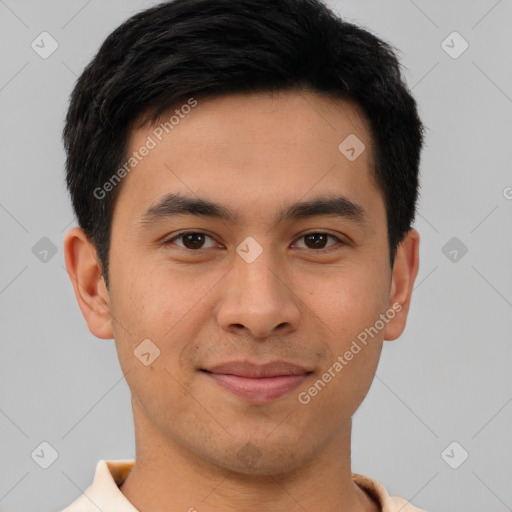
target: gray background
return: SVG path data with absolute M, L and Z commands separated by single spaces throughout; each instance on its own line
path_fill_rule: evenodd
M 430 511 L 503 511 L 512 509 L 512 264 L 512 172 L 512 134 L 511 1 L 346 0 L 328 4 L 349 21 L 360 24 L 400 49 L 399 56 L 428 131 L 421 165 L 422 181 L 420 212 L 415 225 L 421 235 L 420 268 L 407 327 L 400 339 L 385 344 L 376 379 L 354 419 L 352 469 L 381 481 L 392 495 L 399 495 Z M 113 340 L 98 340 L 89 332 L 77 304 L 64 264 L 62 245 L 64 235 L 75 223 L 64 183 L 64 153 L 60 137 L 69 94 L 77 77 L 106 36 L 134 12 L 157 3 L 148 0 L 110 1 L 89 0 L 55 1 L 0 0 L 0 225 L 1 390 L 0 403 L 0 511 L 58 510 L 72 502 L 91 482 L 98 459 L 134 458 L 134 436 L 128 388 L 118 364 Z M 42 31 L 48 31 L 60 46 L 44 60 L 30 46 Z M 31 455 L 45 441 L 57 451 L 59 457 L 47 470 L 39 466 Z M 462 39 L 443 40 L 456 30 L 470 46 L 457 58 L 448 55 L 461 49 Z M 470 456 L 456 469 L 451 468 L 462 461 L 465 450 Z M 459 445 L 445 450 L 455 440 Z

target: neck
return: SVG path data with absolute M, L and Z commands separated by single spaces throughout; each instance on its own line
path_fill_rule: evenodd
M 290 512 L 303 512 L 307 510 L 322 510 L 326 512 L 379 512 L 380 508 L 362 489 L 353 482 L 350 463 L 351 422 L 341 429 L 331 441 L 311 460 L 286 472 L 276 473 L 263 470 L 256 474 L 235 472 L 212 463 L 192 452 L 168 436 L 149 422 L 134 405 L 134 414 L 136 438 L 136 456 L 133 468 L 120 487 L 121 492 L 140 512 L 176 512 L 180 511 L 219 512 L 233 512 L 241 510 L 248 512 L 279 512 L 283 510 Z

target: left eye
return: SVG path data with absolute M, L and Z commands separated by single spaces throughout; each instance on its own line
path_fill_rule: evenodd
M 180 247 L 194 251 L 204 248 L 204 243 L 206 239 L 210 239 L 214 243 L 210 247 L 215 247 L 215 240 L 210 236 L 201 232 L 182 232 L 164 242 L 165 245 L 174 244 L 176 240 L 183 239 L 183 245 L 177 245 Z M 304 248 L 316 250 L 326 248 L 327 239 L 330 238 L 334 240 L 338 243 L 344 243 L 338 237 L 324 232 L 313 232 L 301 236 L 298 240 L 305 239 L 305 244 L 312 244 Z
M 325 245 L 329 237 L 333 239 L 339 243 L 344 243 L 340 239 L 333 235 L 327 233 L 319 232 L 315 232 L 313 233 L 309 233 L 300 237 L 299 240 L 302 239 L 308 240 L 312 245 L 312 247 L 305 247 L 308 249 L 326 249 Z

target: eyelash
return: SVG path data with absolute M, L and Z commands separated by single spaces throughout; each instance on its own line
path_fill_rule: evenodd
M 336 236 L 326 232 L 320 231 L 314 231 L 303 234 L 296 240 L 299 240 L 309 235 L 315 234 L 326 235 L 336 240 L 337 244 L 326 248 L 318 249 L 304 249 L 313 252 L 326 252 L 330 250 L 334 249 L 339 245 L 348 245 L 347 243 Z M 183 231 L 178 233 L 171 238 L 163 242 L 164 245 L 170 245 L 180 238 L 185 235 L 192 234 L 200 234 L 215 240 L 214 238 L 206 233 L 198 231 Z M 206 249 L 199 249 L 195 250 L 184 247 L 179 248 L 192 253 L 199 253 L 204 251 Z

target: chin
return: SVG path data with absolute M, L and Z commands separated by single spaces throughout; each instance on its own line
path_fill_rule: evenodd
M 242 440 L 229 439 L 229 445 L 217 451 L 209 457 L 212 462 L 218 466 L 238 474 L 267 477 L 271 475 L 277 475 L 292 472 L 303 465 L 310 458 L 314 457 L 315 447 L 307 447 L 304 443 L 302 436 L 292 437 L 283 436 L 270 442 L 267 434 L 258 439 L 250 436 L 245 432 Z

